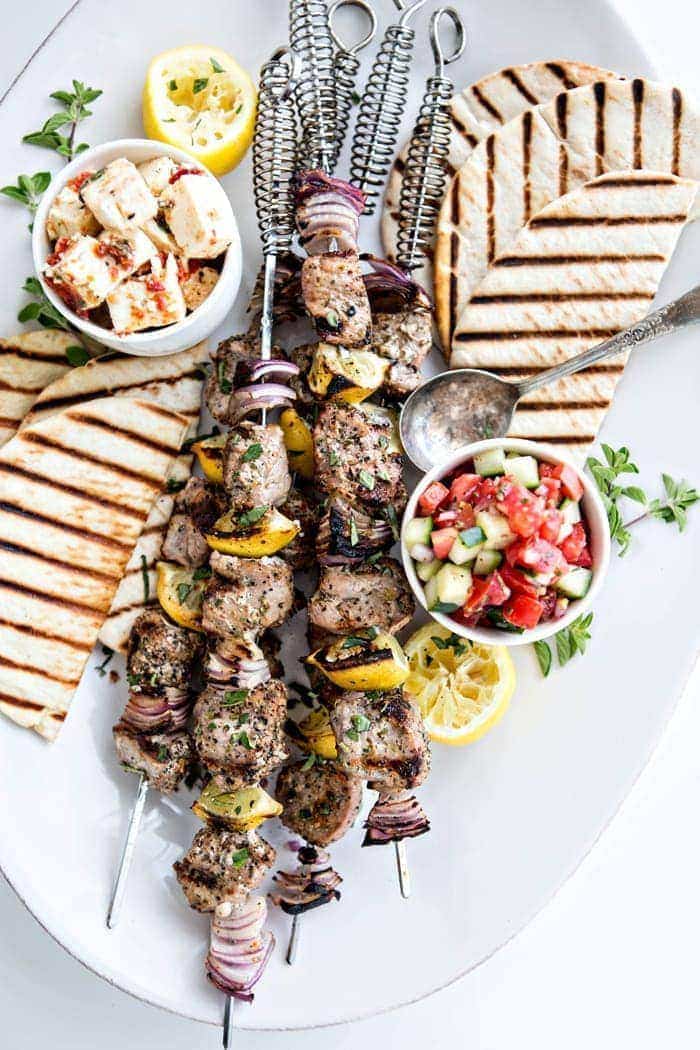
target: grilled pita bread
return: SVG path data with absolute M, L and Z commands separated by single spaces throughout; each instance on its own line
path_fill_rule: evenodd
M 23 425 L 29 425 L 66 407 L 91 399 L 111 396 L 145 397 L 174 410 L 191 420 L 188 437 L 196 433 L 200 414 L 205 365 L 211 361 L 204 342 L 187 351 L 158 358 L 140 358 L 109 355 L 72 371 L 43 391 Z M 155 502 L 120 583 L 109 614 L 100 631 L 99 638 L 102 643 L 117 651 L 126 651 L 131 627 L 146 605 L 156 602 L 156 581 L 155 566 L 173 508 L 174 494 L 166 488 Z M 174 462 L 167 482 L 184 482 L 190 476 L 193 457 L 184 454 Z M 148 576 L 148 598 L 145 592 L 143 556 Z
M 525 112 L 478 144 L 452 183 L 443 204 L 438 227 L 435 261 L 435 307 L 443 347 L 450 347 L 465 306 L 495 258 L 506 254 L 527 221 L 551 202 L 606 171 L 649 170 L 700 179 L 700 116 L 678 89 L 640 79 L 630 81 L 614 80 L 600 82 L 563 93 L 545 105 Z
M 603 80 L 613 79 L 618 75 L 599 67 L 566 60 L 547 62 L 537 62 L 505 68 L 467 87 L 450 102 L 450 138 L 447 169 L 450 178 L 458 172 L 478 143 L 493 131 L 520 115 L 525 110 L 549 101 L 562 91 Z M 400 196 L 410 140 L 399 154 L 389 175 L 381 224 L 382 239 L 386 258 L 395 262 L 398 242 Z M 414 279 L 429 289 L 433 284 L 431 259 L 413 274 Z
M 71 369 L 66 355 L 66 349 L 77 341 L 68 333 L 51 330 L 24 333 L 0 342 L 0 447 L 11 438 L 38 395 L 46 386 Z
M 495 259 L 463 312 L 451 361 L 454 367 L 477 366 L 511 379 L 529 377 L 580 352 L 636 322 L 647 313 L 697 194 L 697 182 L 643 170 L 602 175 L 554 202 L 532 217 L 505 255 Z M 583 454 L 598 432 L 627 359 L 622 355 L 554 383 L 524 399 L 514 418 L 510 436 L 540 440 L 565 447 L 575 455 Z
M 142 399 L 107 398 L 72 407 L 22 430 L 0 450 L 0 711 L 51 741 L 57 735 L 133 548 L 187 431 L 189 419 L 153 402 Z

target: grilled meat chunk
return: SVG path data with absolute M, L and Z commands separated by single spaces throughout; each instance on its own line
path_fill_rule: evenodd
M 310 567 L 315 561 L 315 539 L 318 523 L 318 508 L 303 494 L 295 488 L 291 488 L 286 501 L 280 508 L 281 512 L 288 518 L 299 523 L 301 529 L 292 542 L 280 550 L 279 555 L 293 570 L 300 570 Z
M 185 688 L 189 686 L 192 665 L 201 648 L 201 637 L 197 633 L 175 625 L 157 607 L 143 612 L 135 622 L 130 634 L 127 661 L 128 682 L 132 691 L 144 690 L 153 695 L 168 687 Z
M 383 693 L 344 692 L 335 700 L 330 713 L 331 723 L 338 745 L 338 762 L 347 772 L 367 780 L 370 788 L 387 794 L 417 787 L 427 778 L 430 766 L 430 753 L 427 735 L 419 710 L 403 695 L 401 688 Z
M 245 421 L 230 431 L 224 450 L 223 469 L 224 484 L 233 510 L 242 511 L 255 507 L 278 505 L 285 501 L 291 485 L 291 479 L 282 429 L 276 424 L 260 425 Z
M 394 558 L 381 558 L 376 563 L 359 566 L 327 566 L 322 569 L 318 587 L 309 601 L 308 612 L 310 622 L 325 631 L 337 634 L 351 634 L 369 625 L 391 632 L 399 631 L 413 617 L 415 605 L 401 565 Z
M 171 518 L 161 552 L 164 559 L 188 567 L 200 567 L 206 563 L 210 554 L 210 549 L 205 538 L 205 532 L 210 532 L 217 519 L 226 511 L 226 502 L 222 490 L 198 477 L 191 477 L 182 491 L 176 497 L 173 514 Z
M 375 517 L 354 505 L 341 495 L 336 493 L 328 499 L 325 511 L 320 521 L 316 535 L 316 555 L 319 562 L 324 565 L 358 564 L 374 554 L 390 547 L 394 543 L 392 530 L 385 518 Z
M 405 489 L 401 479 L 402 467 L 400 455 L 390 448 L 394 430 L 389 419 L 340 402 L 328 402 L 323 407 L 314 428 L 314 459 L 316 476 L 319 484 L 328 494 L 337 493 L 353 501 L 371 505 L 394 505 L 397 516 L 401 513 L 405 500 Z
M 280 818 L 284 825 L 301 836 L 312 845 L 325 846 L 343 837 L 352 825 L 358 813 L 362 799 L 362 783 L 332 762 L 316 761 L 310 768 L 304 769 L 306 759 L 285 767 L 279 774 L 275 791 L 275 796 L 285 809 Z
M 213 574 L 207 584 L 202 611 L 202 625 L 205 632 L 221 636 L 232 634 L 244 637 L 256 635 L 270 627 L 280 625 L 290 613 L 293 601 L 292 569 L 279 557 L 241 558 L 214 552 L 210 562 Z
M 283 729 L 287 711 L 287 693 L 284 683 L 276 679 L 271 679 L 249 690 L 230 690 L 209 685 L 199 697 L 194 709 L 194 740 L 200 760 L 210 771 L 222 773 L 237 786 L 254 783 L 271 772 L 286 756 Z
M 230 337 L 219 344 L 213 356 L 213 371 L 205 386 L 205 400 L 211 414 L 218 422 L 229 423 L 229 412 L 230 396 L 233 391 L 237 367 L 241 361 L 252 361 L 260 357 L 260 341 L 258 335 L 246 334 Z
M 307 410 L 315 401 L 314 396 L 308 385 L 308 376 L 316 349 L 318 344 L 313 343 L 299 345 L 289 351 L 289 358 L 300 370 L 299 375 L 290 378 L 289 383 L 297 395 L 295 406 L 300 415 L 305 415 Z
M 302 293 L 307 310 L 314 322 L 318 333 L 325 342 L 349 347 L 366 345 L 370 341 L 372 329 L 370 306 L 360 268 L 359 257 L 356 252 L 347 251 L 313 256 L 305 258 L 302 269 Z
M 373 314 L 372 350 L 393 362 L 387 372 L 383 387 L 390 396 L 405 397 L 420 384 L 420 367 L 432 348 L 432 313 L 423 306 L 413 305 L 398 312 Z
M 200 912 L 211 912 L 221 901 L 244 897 L 259 885 L 275 861 L 276 854 L 273 847 L 253 831 L 232 831 L 218 825 L 212 824 L 200 829 L 196 834 L 186 855 L 174 865 L 176 876 L 191 907 Z
M 120 722 L 113 727 L 113 734 L 116 751 L 120 762 L 132 769 L 144 773 L 151 785 L 158 791 L 164 794 L 173 793 L 187 774 L 195 757 L 190 734 L 184 731 L 172 733 L 137 734 L 130 727 Z

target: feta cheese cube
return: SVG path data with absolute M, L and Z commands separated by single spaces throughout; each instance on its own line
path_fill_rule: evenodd
M 59 241 L 56 252 L 49 256 L 44 272 L 47 281 L 72 309 L 82 313 L 101 304 L 109 294 L 123 278 L 124 274 L 104 252 L 98 240 L 91 236 L 74 235 L 65 241 Z
M 104 253 L 120 271 L 120 279 L 130 276 L 147 262 L 157 255 L 157 249 L 148 237 L 142 230 L 135 229 L 122 232 L 111 230 L 103 230 L 97 239 Z
M 76 234 L 92 235 L 97 233 L 100 227 L 96 219 L 84 204 L 77 190 L 68 183 L 55 197 L 47 215 L 46 226 L 47 235 L 52 242 L 62 237 L 70 237 Z
M 191 311 L 197 308 L 209 295 L 219 280 L 219 272 L 211 266 L 199 266 L 182 281 L 182 289 L 187 309 Z
M 122 282 L 107 299 L 111 320 L 115 332 L 122 334 L 169 325 L 183 320 L 186 315 L 186 307 L 179 281 L 177 261 L 173 255 L 168 255 L 164 266 L 158 257 L 153 260 L 151 272 L 143 276 L 135 277 Z
M 207 173 L 183 174 L 169 187 L 167 195 L 161 201 L 167 223 L 182 251 L 190 258 L 215 258 L 224 252 L 232 242 L 234 235 L 234 221 L 230 205 L 222 187 Z
M 176 241 L 166 227 L 162 225 L 157 219 L 149 219 L 143 226 L 143 231 L 157 249 L 166 253 L 179 254 L 179 248 Z
M 139 227 L 157 214 L 158 204 L 135 165 L 125 158 L 118 158 L 107 165 L 99 175 L 95 177 L 82 188 L 81 193 L 82 198 L 101 226 L 118 230 Z
M 157 198 L 162 195 L 169 183 L 170 178 L 177 169 L 177 165 L 169 156 L 156 157 L 137 165 L 137 169 L 146 183 L 150 192 Z

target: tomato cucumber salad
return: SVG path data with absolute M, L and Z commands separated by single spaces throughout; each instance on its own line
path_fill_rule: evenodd
M 565 463 L 552 464 L 528 455 L 510 454 L 499 448 L 482 452 L 443 479 L 429 484 L 418 500 L 418 514 L 406 525 L 404 541 L 423 585 L 427 609 L 448 615 L 462 625 L 495 627 L 511 631 L 523 631 L 563 616 L 571 602 L 586 596 L 592 579 L 589 531 L 581 503 L 585 488 L 575 468 Z

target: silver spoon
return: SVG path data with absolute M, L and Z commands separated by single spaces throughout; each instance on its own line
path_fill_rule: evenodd
M 401 439 L 407 455 L 420 470 L 427 471 L 459 447 L 485 438 L 502 437 L 508 433 L 518 402 L 526 395 L 568 375 L 575 373 L 599 361 L 649 342 L 700 321 L 700 284 L 629 328 L 556 366 L 541 372 L 532 378 L 519 381 L 507 381 L 488 371 L 467 368 L 444 372 L 423 384 L 404 402 L 399 421 Z

